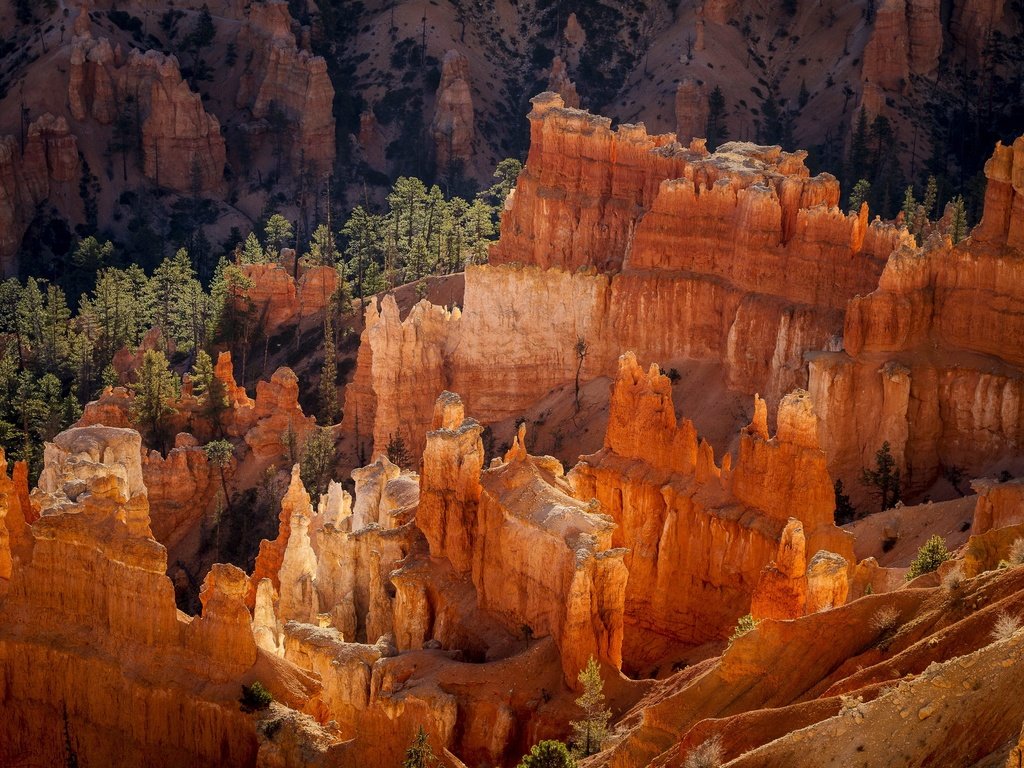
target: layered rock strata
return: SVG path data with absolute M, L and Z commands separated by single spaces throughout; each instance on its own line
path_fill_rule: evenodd
M 727 454 L 719 467 L 708 443 L 699 440 L 690 421 L 677 423 L 671 397 L 671 382 L 654 367 L 644 372 L 631 353 L 621 357 L 619 375 L 612 393 L 609 423 L 602 452 L 582 459 L 569 476 L 577 498 L 596 498 L 616 523 L 611 544 L 626 549 L 625 562 L 630 574 L 626 589 L 624 657 L 632 669 L 645 668 L 681 645 L 695 645 L 727 637 L 740 616 L 750 611 L 752 598 L 758 592 L 754 607 L 761 616 L 792 617 L 820 607 L 809 579 L 807 556 L 828 550 L 852 563 L 852 541 L 833 524 L 834 498 L 823 454 L 818 448 L 815 419 L 806 393 L 787 396 L 779 406 L 777 435 L 768 436 L 766 403 L 756 400 L 754 422 L 742 433 L 736 462 Z
M 258 742 L 252 722 L 237 708 L 239 682 L 249 680 L 260 663 L 243 598 L 247 582 L 243 573 L 232 566 L 216 566 L 208 575 L 201 594 L 203 616 L 192 618 L 177 612 L 171 583 L 166 576 L 166 551 L 151 537 L 148 502 L 140 460 L 141 437 L 132 430 L 89 426 L 64 432 L 46 447 L 45 466 L 31 503 L 41 516 L 30 527 L 27 554 L 16 559 L 6 597 L 0 597 L 0 667 L 5 684 L 0 694 L 5 714 L 0 727 L 3 756 L 64 765 L 70 747 L 81 764 L 128 765 L 243 765 L 255 763 Z M 293 675 L 286 695 L 279 674 L 262 666 L 263 681 L 284 698 L 310 697 L 312 680 Z M 6 494 L 4 508 L 10 518 L 12 496 Z
M 177 191 L 213 193 L 221 189 L 226 158 L 225 144 L 217 118 L 206 111 L 199 95 L 182 79 L 177 59 L 154 50 L 142 51 L 133 48 L 126 56 L 106 38 L 94 38 L 89 27 L 87 8 L 80 12 L 71 46 L 68 99 L 72 117 L 79 123 L 91 118 L 103 125 L 111 125 L 131 104 L 139 123 L 145 176 L 157 184 Z
M 810 390 L 819 415 L 821 443 L 829 457 L 829 470 L 861 499 L 860 468 L 874 466 L 876 451 L 887 441 L 901 471 L 904 490 L 913 492 L 930 486 L 942 467 L 962 467 L 969 477 L 983 474 L 1002 460 L 1013 457 L 1024 436 L 1024 356 L 1020 353 L 1024 324 L 1018 309 L 1024 302 L 1024 273 L 1020 257 L 1024 244 L 1024 136 L 1011 147 L 1000 146 L 985 167 L 989 180 L 983 219 L 970 238 L 955 246 L 946 238 L 935 236 L 919 247 L 907 236 L 891 255 L 874 292 L 851 299 L 846 312 L 842 351 L 810 355 Z
M 464 308 L 459 314 L 421 303 L 404 322 L 388 302 L 369 308 L 354 382 L 347 395 L 346 420 L 375 437 L 375 451 L 383 450 L 386 434 L 400 430 L 411 449 L 419 451 L 433 398 L 444 388 L 464 393 L 468 408 L 487 423 L 516 415 L 554 388 L 572 383 L 579 367 L 582 380 L 615 373 L 618 356 L 631 348 L 646 358 L 711 360 L 724 363 L 728 388 L 751 394 L 762 391 L 773 404 L 785 392 L 807 383 L 803 352 L 832 345 L 840 335 L 846 300 L 875 287 L 885 257 L 900 238 L 896 228 L 839 211 L 839 183 L 826 174 L 810 178 L 801 154 L 733 142 L 708 155 L 701 142 L 681 148 L 671 134 L 650 137 L 640 125 L 611 129 L 609 120 L 564 107 L 559 96 L 548 93 L 534 99 L 530 156 L 502 216 L 502 235 L 487 265 L 467 267 Z M 578 340 L 587 344 L 582 367 L 576 353 Z M 503 376 L 493 377 L 494 360 L 501 360 Z
M 325 59 L 298 47 L 286 1 L 273 0 L 249 6 L 247 21 L 239 35 L 238 46 L 255 54 L 247 62 L 235 100 L 236 107 L 249 109 L 256 120 L 268 119 L 272 111 L 280 111 L 293 127 L 290 158 L 294 171 L 304 173 L 313 169 L 325 174 L 333 165 L 336 152 L 335 123 L 333 109 L 334 90 L 329 77 Z
M 435 110 L 430 130 L 434 143 L 437 167 L 442 170 L 450 169 L 453 163 L 460 163 L 464 167 L 472 161 L 475 136 L 475 127 L 468 58 L 460 51 L 450 50 L 444 55 L 441 78 L 435 97 Z

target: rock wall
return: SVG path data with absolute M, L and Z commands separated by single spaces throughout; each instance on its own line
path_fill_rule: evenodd
M 267 118 L 272 109 L 279 109 L 293 126 L 290 157 L 294 172 L 303 172 L 314 167 L 324 174 L 333 167 L 336 151 L 335 122 L 333 114 L 334 90 L 327 72 L 326 61 L 297 45 L 287 4 L 284 0 L 272 0 L 249 7 L 247 20 L 239 34 L 239 49 L 252 51 L 255 55 L 247 62 L 235 101 L 236 107 L 249 109 L 256 120 Z
M 45 466 L 31 503 L 41 517 L 31 525 L 28 556 L 16 560 L 6 597 L 0 597 L 0 695 L 5 715 L 0 724 L 0 752 L 6 758 L 35 760 L 50 764 L 65 764 L 67 738 L 81 764 L 179 766 L 247 765 L 255 762 L 257 743 L 253 722 L 237 708 L 239 681 L 248 679 L 259 658 L 243 602 L 245 575 L 233 566 L 216 566 L 203 584 L 203 617 L 186 617 L 176 610 L 163 547 L 151 538 L 147 492 L 142 480 L 139 434 L 131 430 L 87 426 L 62 433 L 46 447 Z M 311 694 L 310 682 L 291 681 L 291 693 L 285 696 L 279 674 L 263 668 L 264 682 L 288 699 Z M 9 516 L 11 496 L 1 499 Z
M 766 403 L 757 398 L 753 423 L 741 434 L 739 454 L 734 465 L 728 453 L 718 467 L 710 445 L 699 440 L 691 421 L 676 422 L 669 381 L 654 365 L 645 372 L 631 353 L 622 356 L 612 395 L 608 427 L 602 452 L 583 458 L 569 475 L 577 499 L 595 498 L 616 523 L 611 546 L 624 547 L 629 579 L 626 586 L 624 660 L 631 670 L 645 670 L 679 645 L 697 645 L 729 636 L 738 617 L 750 611 L 751 600 L 765 567 L 771 564 L 793 584 L 785 588 L 794 594 L 783 600 L 779 583 L 771 600 L 768 585 L 761 586 L 761 614 L 802 615 L 806 606 L 806 552 L 832 551 L 853 562 L 852 541 L 833 524 L 834 492 L 817 441 L 815 417 L 805 393 L 787 396 L 779 406 L 777 435 L 768 436 Z
M 346 395 L 346 422 L 374 435 L 377 453 L 389 433 L 401 429 L 408 445 L 418 453 L 433 399 L 444 389 L 462 392 L 468 408 L 486 423 L 516 415 L 556 387 L 572 383 L 577 369 L 576 341 L 589 345 L 580 378 L 614 374 L 619 356 L 628 349 L 655 360 L 698 359 L 725 363 L 727 388 L 751 394 L 761 392 L 773 403 L 792 388 L 807 385 L 804 352 L 837 345 L 847 299 L 875 288 L 886 257 L 901 237 L 893 226 L 868 222 L 867 209 L 849 217 L 838 210 L 839 184 L 827 174 L 810 178 L 801 153 L 789 154 L 775 148 L 730 142 L 709 155 L 700 141 L 684 149 L 669 135 L 649 137 L 642 126 L 622 126 L 612 132 L 609 120 L 563 107 L 559 96 L 548 93 L 534 99 L 530 156 L 502 215 L 502 235 L 486 265 L 467 267 L 464 307 L 460 314 L 421 303 L 404 322 L 388 303 L 369 306 L 355 378 Z M 495 360 L 500 361 L 502 376 L 494 377 Z
M 437 168 L 445 172 L 455 161 L 464 168 L 472 162 L 475 137 L 475 127 L 468 58 L 460 51 L 450 50 L 444 55 L 441 78 L 435 97 L 435 110 L 430 129 L 434 144 Z
M 0 136 L 0 274 L 11 276 L 17 272 L 17 264 L 14 258 L 38 205 L 49 198 L 66 208 L 70 207 L 70 190 L 74 189 L 75 199 L 80 171 L 77 138 L 71 133 L 66 119 L 46 113 L 29 124 L 24 148 L 20 148 L 18 140 L 13 136 Z
M 859 482 L 860 468 L 874 465 L 874 454 L 887 440 L 901 470 L 905 492 L 927 489 L 943 467 L 961 466 L 970 477 L 986 473 L 1001 461 L 1014 458 L 1024 434 L 1021 411 L 1024 394 L 1024 360 L 1018 340 L 1024 335 L 1024 322 L 1016 308 L 1024 301 L 1020 254 L 1024 246 L 1024 182 L 1024 141 L 1021 137 L 1012 148 L 999 146 L 985 168 L 990 180 L 983 219 L 970 238 L 953 247 L 949 240 L 934 236 L 920 248 L 908 237 L 890 257 L 875 292 L 851 299 L 845 316 L 844 351 L 811 355 L 810 390 L 820 418 L 819 436 L 829 459 L 829 470 L 862 501 L 865 493 Z
M 677 86 L 675 101 L 676 137 L 682 143 L 688 144 L 692 139 L 705 137 L 708 117 L 708 103 L 707 94 L 702 84 L 695 78 L 687 76 Z M 574 106 L 566 102 L 566 106 Z
M 120 113 L 132 104 L 140 126 L 144 174 L 157 184 L 180 192 L 190 192 L 196 188 L 205 193 L 215 193 L 222 188 L 226 156 L 225 144 L 217 118 L 205 110 L 199 94 L 192 91 L 181 76 L 177 59 L 154 50 L 143 52 L 133 48 L 125 57 L 119 47 L 114 49 L 106 38 L 94 39 L 88 25 L 88 9 L 84 9 L 76 21 L 70 56 L 68 101 L 72 117 L 80 123 L 92 118 L 104 126 L 113 124 Z

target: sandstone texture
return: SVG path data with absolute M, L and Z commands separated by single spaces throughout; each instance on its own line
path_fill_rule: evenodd
M 787 396 L 779 406 L 777 435 L 768 436 L 766 404 L 757 400 L 754 421 L 741 436 L 739 454 L 735 464 L 727 454 L 720 467 L 689 421 L 676 422 L 669 380 L 654 367 L 644 372 L 632 354 L 623 355 L 613 392 L 604 450 L 582 459 L 569 476 L 578 499 L 596 498 L 617 524 L 611 543 L 624 548 L 627 570 L 624 657 L 633 669 L 647 668 L 681 645 L 693 646 L 727 637 L 741 614 L 790 618 L 819 607 L 807 561 L 826 550 L 845 563 L 852 561 L 852 541 L 833 524 L 833 495 L 823 453 L 818 449 L 815 417 L 806 393 Z M 847 574 L 844 568 L 838 580 L 844 603 Z
M 1018 341 L 1024 333 L 1018 308 L 1023 302 L 1020 255 L 1024 246 L 1024 198 L 1021 171 L 1024 167 L 1024 140 L 1019 138 L 1012 147 L 999 146 L 985 169 L 990 179 L 983 218 L 971 237 L 955 246 L 947 239 L 934 235 L 921 246 L 906 236 L 889 258 L 875 291 L 850 300 L 846 313 L 842 352 L 810 354 L 810 389 L 819 417 L 819 435 L 833 475 L 842 479 L 846 487 L 860 494 L 859 468 L 874 465 L 874 454 L 886 440 L 901 469 L 905 491 L 929 487 L 943 467 L 961 466 L 969 476 L 982 475 L 1013 456 L 1024 434 L 1021 416 L 1023 359 Z
M 513 417 L 555 388 L 572 384 L 577 371 L 576 342 L 585 341 L 588 350 L 580 371 L 582 380 L 614 375 L 619 355 L 631 349 L 646 359 L 667 360 L 682 358 L 723 363 L 728 388 L 749 394 L 763 393 L 772 406 L 792 388 L 808 385 L 804 352 L 829 346 L 841 336 L 846 301 L 875 288 L 886 257 L 901 239 L 897 228 L 838 210 L 839 183 L 826 174 L 810 178 L 801 154 L 734 142 L 709 155 L 701 141 L 681 148 L 670 134 L 650 137 L 642 126 L 623 125 L 613 132 L 608 119 L 564 107 L 559 96 L 548 93 L 534 99 L 530 156 L 502 216 L 502 234 L 486 265 L 467 267 L 464 305 L 461 313 L 422 303 L 403 320 L 388 299 L 368 307 L 356 372 L 346 394 L 345 426 L 359 425 L 360 435 L 373 434 L 373 451 L 382 451 L 388 434 L 399 432 L 418 456 L 433 400 L 443 389 L 461 392 L 470 411 L 485 423 Z M 503 376 L 493 377 L 494 360 L 501 360 Z
M 326 60 L 298 46 L 287 4 L 282 0 L 270 1 L 249 6 L 247 20 L 239 34 L 238 45 L 243 50 L 250 50 L 255 54 L 247 62 L 235 100 L 235 107 L 248 109 L 256 120 L 266 119 L 273 110 L 279 110 L 291 124 L 290 158 L 294 170 L 304 173 L 313 169 L 325 174 L 332 167 L 336 153 L 335 123 L 332 106 L 335 92 L 328 75 Z
M 468 58 L 457 50 L 450 50 L 444 55 L 441 78 L 435 98 L 435 108 L 430 130 L 434 143 L 437 168 L 444 170 L 450 169 L 455 162 L 465 167 L 472 162 L 475 137 L 475 127 Z
M 182 79 L 177 59 L 154 50 L 142 51 L 133 48 L 126 56 L 106 38 L 94 38 L 88 23 L 88 9 L 82 11 L 71 46 L 68 100 L 72 117 L 80 123 L 92 118 L 104 126 L 114 123 L 130 101 L 140 124 L 144 174 L 158 185 L 182 192 L 190 192 L 198 187 L 199 192 L 213 193 L 221 189 L 226 158 L 225 144 L 217 118 L 206 111 L 199 95 Z
M 708 113 L 707 93 L 701 83 L 692 77 L 685 77 L 677 87 L 675 103 L 676 127 L 676 136 L 680 143 L 687 144 L 693 139 L 705 136 Z M 567 107 L 575 106 L 566 102 Z

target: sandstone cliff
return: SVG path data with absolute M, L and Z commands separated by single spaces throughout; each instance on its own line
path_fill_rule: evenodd
M 333 109 L 334 89 L 328 76 L 326 60 L 299 47 L 292 31 L 292 21 L 285 0 L 273 0 L 249 6 L 247 20 L 239 34 L 238 46 L 255 54 L 247 62 L 235 100 L 236 107 L 249 109 L 256 120 L 266 119 L 273 110 L 279 110 L 294 128 L 291 132 L 290 157 L 293 170 L 304 173 L 315 168 L 321 173 L 328 172 L 334 163 L 336 153 L 335 124 Z
M 451 50 L 446 53 L 443 61 L 441 78 L 435 98 L 435 110 L 430 130 L 434 143 L 436 162 L 439 170 L 448 171 L 454 163 L 458 163 L 464 168 L 472 162 L 475 137 L 475 128 L 468 58 L 459 51 Z
M 676 132 L 677 139 L 682 143 L 687 144 L 693 139 L 705 136 L 708 113 L 707 93 L 701 83 L 692 77 L 685 77 L 680 83 L 677 89 L 675 102 Z M 565 103 L 570 107 L 575 105 Z
M 619 375 L 613 390 L 604 450 L 582 459 L 569 476 L 576 496 L 581 499 L 596 498 L 617 523 L 611 545 L 625 547 L 627 569 L 624 657 L 632 670 L 648 669 L 674 650 L 728 637 L 738 617 L 750 611 L 752 597 L 758 589 L 757 614 L 788 617 L 802 615 L 807 607 L 807 555 L 830 550 L 852 561 L 852 542 L 832 524 L 833 495 L 823 453 L 818 449 L 815 420 L 807 395 L 791 394 L 780 403 L 776 437 L 768 437 L 766 404 L 758 399 L 753 423 L 742 434 L 736 463 L 727 454 L 719 468 L 707 443 L 699 440 L 691 422 L 676 423 L 669 380 L 654 367 L 644 372 L 631 353 L 621 357 Z M 774 573 L 761 574 L 769 564 Z
M 225 144 L 217 118 L 205 110 L 199 94 L 192 91 L 181 76 L 177 59 L 154 50 L 142 51 L 133 48 L 126 56 L 107 39 L 92 37 L 87 9 L 80 12 L 71 46 L 68 92 L 68 100 L 72 117 L 80 123 L 92 118 L 103 125 L 111 125 L 130 104 L 139 123 L 145 176 L 159 185 L 181 192 L 190 192 L 197 187 L 200 192 L 212 193 L 221 189 L 226 158 Z
M 163 547 L 151 538 L 147 492 L 142 480 L 139 433 L 101 426 L 68 430 L 47 445 L 45 467 L 31 502 L 41 516 L 30 528 L 30 557 L 16 560 L 6 598 L 0 598 L 0 666 L 6 683 L 2 694 L 5 716 L 0 724 L 0 751 L 5 759 L 64 764 L 68 742 L 81 763 L 115 765 L 242 765 L 254 763 L 258 743 L 253 723 L 237 709 L 239 682 L 251 680 L 255 670 L 286 701 L 306 700 L 315 689 L 311 679 L 280 665 L 277 672 L 260 661 L 243 601 L 245 577 L 237 568 L 217 565 L 207 578 L 202 591 L 203 616 L 187 617 L 176 610 Z M 4 507 L 10 516 L 11 500 L 8 495 Z
M 355 375 L 346 395 L 346 426 L 374 436 L 374 451 L 382 451 L 388 434 L 401 432 L 408 446 L 418 454 L 432 401 L 443 388 L 462 393 L 468 408 L 486 424 L 516 416 L 555 388 L 572 384 L 578 368 L 577 340 L 588 345 L 580 372 L 582 381 L 615 373 L 618 356 L 630 349 L 651 360 L 709 360 L 723 365 L 726 388 L 749 394 L 761 391 L 773 405 L 785 393 L 808 382 L 803 353 L 833 345 L 841 333 L 846 301 L 875 287 L 885 259 L 901 237 L 896 227 L 838 210 L 838 181 L 826 174 L 810 178 L 802 154 L 731 142 L 709 155 L 700 141 L 681 148 L 670 134 L 650 137 L 642 126 L 623 125 L 613 132 L 608 119 L 564 107 L 556 94 L 534 98 L 529 159 L 503 212 L 501 240 L 492 248 L 489 265 L 468 266 L 463 310 L 451 313 L 423 302 L 403 321 L 387 301 L 369 306 Z M 501 360 L 503 376 L 493 377 L 494 360 Z
M 80 172 L 77 139 L 71 132 L 66 119 L 46 113 L 29 125 L 24 148 L 13 136 L 0 136 L 0 274 L 10 276 L 18 270 L 14 257 L 39 204 L 49 199 L 65 208 L 71 207 L 72 191 L 77 184 Z
M 832 473 L 857 493 L 860 467 L 873 466 L 875 452 L 887 440 L 902 472 L 905 490 L 918 491 L 931 485 L 942 467 L 961 466 L 969 476 L 978 476 L 1014 454 L 1024 434 L 1021 417 L 1023 359 L 1018 342 L 1024 331 L 1017 308 L 1023 300 L 1019 254 L 1024 246 L 1024 188 L 1019 179 L 1024 163 L 1024 137 L 1009 147 L 999 147 L 985 168 L 990 179 L 983 219 L 971 238 L 953 246 L 949 240 L 934 236 L 920 247 L 907 237 L 889 258 L 876 291 L 849 301 L 843 338 L 844 351 L 814 354 L 810 362 L 810 390 L 820 417 L 820 436 Z

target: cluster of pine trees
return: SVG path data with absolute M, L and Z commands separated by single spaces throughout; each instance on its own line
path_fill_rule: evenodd
M 251 343 L 260 322 L 246 294 L 251 285 L 242 264 L 279 262 L 282 249 L 299 245 L 292 222 L 276 212 L 220 259 L 206 285 L 198 276 L 196 260 L 182 247 L 148 273 L 127 259 L 112 243 L 90 236 L 80 240 L 73 254 L 74 274 L 59 283 L 36 277 L 0 282 L 0 444 L 11 458 L 28 460 L 33 478 L 39 470 L 43 443 L 79 418 L 82 406 L 109 385 L 126 384 L 136 389 L 137 401 L 149 403 L 137 416 L 153 445 L 160 445 L 160 426 L 168 414 L 165 403 L 180 391 L 178 373 L 193 368 L 202 383 L 212 378 L 209 353 L 217 346 L 235 348 Z M 330 219 L 317 225 L 298 256 L 303 264 L 333 266 L 339 270 L 339 291 L 334 305 L 341 310 L 353 295 L 362 298 L 429 275 L 459 271 L 468 263 L 483 262 L 496 232 L 497 216 L 522 166 L 516 160 L 499 163 L 495 184 L 469 201 L 455 196 L 447 200 L 436 185 L 428 188 L 420 179 L 402 177 L 394 184 L 382 213 L 358 205 L 339 229 L 334 230 Z M 157 348 L 144 356 L 133 381 L 121 381 L 113 361 L 123 348 L 135 349 L 154 328 Z M 327 386 L 321 416 L 331 424 L 340 414 Z M 325 349 L 334 349 L 333 319 L 325 320 Z

